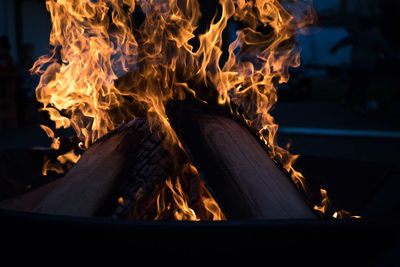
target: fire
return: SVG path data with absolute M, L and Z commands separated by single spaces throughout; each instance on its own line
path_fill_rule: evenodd
M 64 164 L 68 162 L 75 163 L 80 159 L 80 155 L 76 155 L 73 149 L 67 153 L 63 155 L 58 156 L 57 159 L 61 164 Z
M 350 218 L 357 219 L 361 219 L 361 216 L 352 215 L 351 213 L 345 210 L 341 210 L 336 212 L 332 215 L 333 218 L 338 219 Z
M 360 219 L 361 217 L 362 216 L 353 215 L 349 212 L 343 209 L 338 211 L 335 211 L 333 214 L 328 211 L 332 209 L 332 208 L 330 199 L 329 199 L 327 191 L 321 188 L 320 190 L 321 196 L 321 201 L 319 205 L 314 205 L 314 210 L 316 210 L 320 212 L 325 215 L 332 214 L 332 217 L 336 219 L 343 219 L 347 218 Z
M 43 163 L 42 174 L 45 176 L 47 176 L 48 171 L 53 171 L 59 174 L 62 174 L 71 167 L 73 165 L 67 166 L 67 163 L 75 163 L 80 159 L 80 155 L 76 155 L 73 149 L 70 151 L 57 157 L 56 161 L 50 161 L 52 160 L 46 158 L 44 164 Z M 51 149 L 58 150 L 60 149 L 60 142 L 59 137 L 56 138 L 54 133 L 53 130 L 48 127 L 44 125 L 40 125 L 40 126 L 46 133 L 48 137 L 52 139 Z
M 311 3 L 294 1 L 262 0 L 247 1 L 241 0 L 219 0 L 220 15 L 215 15 L 207 31 L 202 34 L 195 34 L 201 15 L 198 0 L 46 0 L 46 7 L 50 13 L 53 26 L 50 37 L 51 53 L 39 58 L 31 70 L 42 75 L 36 91 L 37 98 L 43 105 L 43 110 L 48 112 L 57 129 L 72 127 L 85 148 L 118 125 L 133 119 L 142 112 L 146 115 L 152 129 L 158 129 L 165 136 L 164 145 L 173 155 L 184 150 L 166 115 L 165 107 L 168 101 L 194 96 L 197 100 L 229 106 L 231 102 L 238 108 L 231 111 L 240 114 L 249 125 L 256 129 L 270 151 L 270 157 L 282 164 L 299 187 L 304 187 L 303 176 L 292 167 L 297 157 L 292 155 L 285 149 L 278 146 L 276 139 L 277 125 L 269 112 L 277 100 L 277 85 L 289 81 L 288 68 L 300 66 L 299 53 L 295 43 L 295 32 L 312 20 Z M 165 187 L 157 197 L 158 218 L 164 210 L 173 209 L 175 218 L 179 220 L 201 220 L 189 203 L 188 196 L 182 185 L 189 176 L 183 174 L 189 170 L 198 173 L 192 165 L 181 166 L 178 155 L 174 166 L 182 173 L 167 179 Z M 216 220 L 225 218 L 218 205 L 205 187 L 204 183 L 200 183 L 202 204 L 209 218 Z M 229 20 L 240 22 L 244 27 L 236 32 L 237 38 L 229 44 L 227 62 L 221 62 L 223 40 L 222 36 Z M 134 25 L 132 18 L 139 6 L 145 17 L 141 25 Z M 57 139 L 46 126 L 42 126 L 56 147 Z M 172 194 L 174 203 L 168 203 L 164 196 L 168 189 Z M 298 16 L 292 6 L 303 7 L 307 7 Z M 199 40 L 195 48 L 191 40 Z M 116 86 L 116 80 L 124 75 Z M 72 161 L 80 158 L 71 156 Z
M 320 205 L 316 205 L 315 204 L 314 209 L 323 213 L 324 215 L 330 207 L 331 204 L 329 199 L 328 196 L 327 191 L 321 188 L 320 190 L 321 196 L 321 201 Z
M 60 142 L 58 136 L 56 139 L 54 132 L 48 127 L 44 125 L 40 125 L 40 126 L 46 133 L 48 137 L 52 139 L 51 149 L 58 150 L 60 147 Z
M 74 150 L 72 148 L 72 150 L 64 154 L 57 157 L 55 162 L 50 159 L 46 158 L 45 157 L 44 166 L 43 164 L 42 174 L 47 177 L 48 171 L 53 171 L 59 174 L 63 174 L 64 173 L 68 170 L 80 159 L 81 155 L 76 155 Z
M 188 205 L 188 197 L 182 190 L 181 184 L 180 183 L 178 178 L 175 183 L 177 184 L 173 185 L 170 177 L 166 182 L 167 187 L 171 190 L 174 201 L 177 207 L 178 208 L 174 211 L 174 215 L 177 220 L 191 220 L 195 221 L 199 220 L 196 215 L 194 211 Z
M 173 217 L 177 220 L 188 220 L 197 221 L 201 219 L 214 220 L 226 220 L 225 216 L 222 212 L 217 203 L 209 192 L 200 178 L 195 167 L 191 163 L 184 165 L 182 173 L 183 177 L 176 177 L 174 178 L 170 177 L 165 181 L 165 185 L 161 190 L 156 199 L 157 210 L 157 214 L 155 218 L 157 220 L 168 217 L 168 213 L 172 213 Z M 190 207 L 190 198 L 186 192 L 191 190 L 184 190 L 184 186 L 180 183 L 189 181 L 188 187 L 198 186 L 199 190 L 194 194 L 200 196 L 202 207 L 196 206 Z
M 204 197 L 202 201 L 203 201 L 204 207 L 211 216 L 211 219 L 215 221 L 224 220 L 227 218 L 225 216 L 219 207 L 217 203 L 213 198 L 209 192 L 207 192 L 207 195 L 209 196 Z
M 37 100 L 43 104 L 42 110 L 47 111 L 58 128 L 62 127 L 66 128 L 73 127 L 78 137 L 84 141 L 86 147 L 113 128 L 117 122 L 113 120 L 110 110 L 123 105 L 123 98 L 126 94 L 115 87 L 114 82 L 118 77 L 116 73 L 118 69 L 127 72 L 134 66 L 137 44 L 132 32 L 129 16 L 134 10 L 135 5 L 134 1 L 123 1 L 130 9 L 126 11 L 118 1 L 50 0 L 45 3 L 50 14 L 53 25 L 50 37 L 50 44 L 53 48 L 50 54 L 40 57 L 33 66 L 33 71 L 42 75 L 36 91 Z M 107 15 L 109 11 L 111 18 Z

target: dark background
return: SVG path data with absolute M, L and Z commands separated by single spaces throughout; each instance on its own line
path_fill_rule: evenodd
M 292 153 L 301 155 L 296 167 L 303 173 L 314 189 L 326 188 L 336 210 L 345 209 L 353 213 L 371 216 L 398 216 L 400 179 L 399 174 L 400 122 L 400 87 L 398 82 L 399 44 L 397 30 L 394 26 L 399 5 L 399 1 L 379 0 L 315 0 L 314 5 L 318 13 L 318 22 L 307 30 L 307 34 L 298 34 L 297 38 L 301 51 L 302 67 L 290 70 L 292 77 L 288 84 L 279 86 L 278 102 L 272 112 L 279 126 L 278 143 L 283 146 L 290 142 Z M 34 166 L 36 172 L 41 160 L 40 147 L 49 147 L 50 141 L 38 125 L 49 122 L 46 116 L 37 111 L 40 106 L 35 100 L 34 90 L 39 78 L 29 74 L 28 70 L 37 58 L 48 51 L 48 43 L 51 26 L 50 18 L 45 8 L 45 0 L 1 0 L 0 5 L 0 33 L 3 48 L 0 90 L 0 148 L 3 165 L 2 199 L 18 194 L 50 180 L 39 175 L 34 182 L 25 177 L 23 184 L 3 180 L 11 166 L 15 169 L 26 164 Z M 360 74 L 354 70 L 351 54 L 355 47 L 351 45 L 340 48 L 334 54 L 330 50 L 343 38 L 371 30 L 377 32 L 390 52 L 374 49 L 377 59 L 371 69 Z M 216 1 L 203 1 L 202 5 L 203 21 L 210 21 L 215 13 Z M 35 148 L 35 163 L 14 159 L 19 155 L 28 153 L 30 158 L 32 151 L 27 152 L 27 148 Z M 350 88 L 356 88 L 350 100 L 347 96 Z M 198 31 L 203 31 L 207 26 L 203 22 Z M 363 56 L 367 58 L 373 56 L 369 52 Z M 230 25 L 226 29 L 234 29 L 236 25 Z

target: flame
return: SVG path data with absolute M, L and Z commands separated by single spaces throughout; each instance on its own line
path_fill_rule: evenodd
M 199 191 L 200 198 L 203 205 L 204 210 L 203 211 L 203 216 L 209 220 L 217 221 L 222 220 L 226 220 L 226 218 L 224 214 L 221 210 L 219 206 L 205 185 L 203 181 L 200 177 L 196 168 L 191 164 L 187 164 L 187 171 L 189 174 L 194 183 L 196 183 L 200 190 Z
M 189 96 L 204 102 L 212 102 L 228 106 L 232 103 L 238 107 L 234 112 L 240 114 L 247 123 L 258 131 L 261 138 L 269 149 L 271 158 L 281 163 L 299 187 L 304 187 L 304 177 L 292 167 L 298 156 L 291 155 L 286 149 L 279 147 L 276 141 L 278 126 L 269 112 L 277 100 L 277 85 L 289 81 L 288 68 L 300 66 L 299 52 L 296 48 L 295 33 L 313 19 L 309 8 L 299 16 L 276 0 L 219 0 L 220 15 L 216 14 L 205 33 L 195 35 L 201 15 L 199 2 L 194 0 L 65 0 L 46 0 L 46 6 L 50 14 L 53 25 L 50 37 L 51 53 L 39 58 L 31 70 L 42 75 L 36 91 L 37 98 L 57 128 L 72 126 L 85 148 L 121 123 L 128 121 L 143 113 L 147 116 L 151 128 L 164 136 L 164 147 L 173 154 L 176 174 L 168 178 L 165 187 L 157 197 L 158 219 L 164 211 L 173 209 L 175 219 L 199 220 L 198 216 L 188 203 L 188 196 L 183 185 L 197 182 L 200 186 L 202 207 L 212 219 L 224 219 L 224 215 L 203 183 L 197 181 L 195 168 L 186 160 L 182 161 L 183 147 L 168 120 L 165 109 L 166 103 L 170 100 L 183 99 Z M 223 38 L 229 19 L 239 22 L 245 26 L 236 32 L 237 38 L 229 45 L 227 62 L 221 62 Z M 134 28 L 132 18 L 138 8 L 145 14 L 144 22 Z M 174 202 L 169 202 L 165 196 L 168 189 Z M 199 44 L 195 48 L 191 41 L 197 39 Z M 55 136 L 49 132 L 48 136 L 55 140 Z M 194 175 L 184 175 L 189 171 Z
M 314 205 L 314 210 L 316 210 L 322 213 L 323 214 L 328 215 L 328 211 L 332 208 L 330 199 L 329 199 L 327 191 L 321 188 L 320 190 L 321 196 L 321 201 L 319 205 Z M 332 214 L 331 212 L 333 218 L 338 219 L 351 218 L 356 219 L 360 219 L 361 217 L 362 216 L 353 215 L 349 212 L 343 209 L 342 210 L 336 211 Z
M 330 207 L 331 205 L 330 201 L 328 197 L 327 191 L 321 188 L 320 190 L 321 196 L 321 201 L 320 205 L 316 205 L 314 206 L 314 210 L 320 211 L 321 213 L 325 214 Z
M 49 171 L 53 171 L 57 173 L 58 174 L 62 174 L 66 172 L 69 169 L 80 159 L 81 155 L 76 155 L 74 150 L 72 148 L 72 150 L 64 154 L 57 157 L 56 161 L 46 158 L 42 169 L 42 175 L 47 176 L 48 172 Z
M 226 218 L 219 207 L 217 203 L 209 192 L 200 178 L 195 167 L 191 164 L 186 164 L 182 173 L 185 177 L 176 177 L 174 180 L 171 176 L 165 181 L 165 185 L 161 190 L 156 199 L 157 211 L 155 219 L 158 220 L 164 218 L 166 213 L 172 213 L 174 218 L 177 220 L 187 220 L 196 221 L 200 220 L 197 212 L 201 213 L 202 218 L 215 221 L 220 220 L 225 220 Z M 197 186 L 200 190 L 199 191 L 202 207 L 191 207 L 189 197 L 182 186 L 181 181 L 185 182 L 189 182 L 189 187 Z
M 177 208 L 174 212 L 174 215 L 177 220 L 190 220 L 195 221 L 199 220 L 196 216 L 195 212 L 188 205 L 188 197 L 182 190 L 182 188 L 179 179 L 176 180 L 176 184 L 174 186 L 172 183 L 171 179 L 167 179 L 166 182 L 167 187 L 171 190 Z
M 135 5 L 134 1 L 123 0 L 123 4 L 128 6 L 130 10 L 126 11 L 118 0 L 100 0 L 96 1 L 80 0 L 48 0 L 45 5 L 50 13 L 53 25 L 50 37 L 50 44 L 53 48 L 50 54 L 40 57 L 35 63 L 32 69 L 34 72 L 42 74 L 36 93 L 38 101 L 44 104 L 42 110 L 49 112 L 51 120 L 56 123 L 56 128 L 65 127 L 63 128 L 73 127 L 78 137 L 85 141 L 85 147 L 115 127 L 115 123 L 112 119 L 109 111 L 122 104 L 125 93 L 116 89 L 114 82 L 117 78 L 116 69 L 119 68 L 127 73 L 134 65 L 137 46 L 128 17 L 134 10 Z M 110 10 L 111 21 L 107 15 Z
M 53 130 L 48 127 L 44 125 L 40 125 L 40 126 L 46 133 L 48 137 L 52 139 L 51 149 L 58 150 L 60 147 L 60 142 L 59 137 L 56 138 L 54 133 Z
M 349 212 L 345 210 L 341 209 L 343 210 L 337 211 L 332 215 L 333 218 L 338 219 L 350 218 L 357 219 L 361 219 L 362 217 L 357 215 L 353 215 Z
M 163 214 L 167 211 L 172 211 L 173 215 L 176 220 L 186 220 L 197 221 L 199 220 L 196 215 L 195 211 L 189 207 L 188 202 L 188 197 L 183 191 L 178 178 L 173 182 L 170 176 L 165 182 L 166 186 L 157 197 L 157 215 L 155 219 L 157 220 L 161 218 Z M 173 201 L 170 202 L 166 200 L 167 190 L 172 194 Z
M 68 162 L 75 163 L 79 160 L 81 156 L 75 154 L 74 150 L 72 150 L 67 153 L 63 155 L 58 156 L 57 159 L 61 164 L 64 164 Z
M 213 221 L 227 220 L 225 216 L 219 207 L 217 203 L 212 197 L 210 193 L 208 191 L 208 197 L 203 197 L 202 201 L 203 201 L 205 209 L 207 210 L 207 212 L 211 214 L 211 217 Z
M 48 172 L 49 171 L 53 171 L 59 174 L 62 174 L 71 167 L 73 165 L 67 166 L 66 167 L 66 163 L 72 163 L 74 164 L 80 159 L 81 155 L 76 155 L 73 149 L 70 151 L 57 157 L 57 161 L 53 161 L 47 158 L 45 160 L 42 170 L 42 175 L 47 176 Z M 60 141 L 59 137 L 55 137 L 53 130 L 48 127 L 44 125 L 40 125 L 40 126 L 46 133 L 48 137 L 52 139 L 51 149 L 58 150 L 60 149 Z
M 43 176 L 47 176 L 49 171 L 53 171 L 57 173 L 57 174 L 61 174 L 65 172 L 62 165 L 60 165 L 58 161 L 56 162 L 54 162 L 49 159 L 45 158 L 42 170 L 42 174 Z

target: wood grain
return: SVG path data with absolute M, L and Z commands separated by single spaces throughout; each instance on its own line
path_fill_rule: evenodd
M 207 105 L 185 102 L 174 102 L 169 105 L 169 115 L 175 130 L 180 137 L 185 147 L 216 200 L 222 208 L 228 219 L 300 219 L 317 218 L 307 203 L 305 199 L 279 165 L 270 159 L 267 151 L 252 132 L 238 120 L 225 111 L 211 108 Z
M 54 214 L 76 216 L 91 217 L 97 215 L 102 207 L 117 189 L 120 184 L 121 173 L 129 157 L 129 153 L 136 152 L 145 131 L 139 131 L 138 128 L 142 126 L 143 122 L 135 120 L 121 128 L 114 131 L 98 141 L 83 154 L 81 158 L 77 163 L 60 181 L 52 191 L 35 206 L 33 212 Z
M 234 211 L 236 202 L 241 201 L 249 209 L 243 212 L 254 218 L 261 219 L 292 219 L 313 218 L 314 216 L 293 184 L 268 156 L 266 152 L 249 132 L 234 121 L 227 118 L 204 115 L 200 115 L 195 117 L 200 127 L 201 132 L 204 137 L 205 143 L 215 161 L 217 161 L 224 173 L 221 177 L 226 177 L 224 184 L 218 183 L 218 191 L 226 198 L 231 200 L 227 203 Z

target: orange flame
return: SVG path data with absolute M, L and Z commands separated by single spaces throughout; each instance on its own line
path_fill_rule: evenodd
M 203 197 L 203 200 L 204 206 L 208 213 L 210 213 L 213 221 L 226 220 L 226 218 L 225 216 L 219 207 L 217 203 L 212 197 L 210 193 L 208 191 L 208 197 Z
M 58 156 L 57 159 L 61 164 L 64 164 L 68 162 L 75 163 L 79 160 L 81 156 L 75 154 L 74 150 L 72 150 L 67 153 L 63 155 Z
M 339 210 L 341 211 L 336 211 L 332 216 L 333 218 L 338 219 L 343 219 L 348 218 L 359 219 L 363 218 L 361 216 L 353 215 L 349 212 L 345 210 Z
M 40 125 L 40 126 L 46 133 L 48 137 L 52 139 L 51 149 L 58 150 L 60 147 L 60 142 L 58 136 L 56 139 L 54 132 L 48 127 L 44 125 Z
M 53 171 L 57 173 L 57 174 L 61 174 L 64 173 L 64 169 L 63 169 L 62 165 L 59 164 L 59 162 L 53 162 L 49 159 L 45 159 L 45 161 L 43 165 L 42 171 L 42 175 L 47 176 L 49 171 Z
M 130 9 L 126 12 L 118 0 L 97 1 L 75 0 L 48 0 L 45 5 L 50 13 L 53 25 L 50 37 L 50 44 L 54 47 L 50 55 L 43 56 L 38 59 L 32 68 L 34 72 L 42 74 L 36 93 L 37 99 L 44 105 L 43 110 L 49 112 L 51 118 L 56 124 L 56 128 L 62 127 L 67 128 L 72 126 L 75 130 L 78 137 L 85 141 L 87 146 L 116 126 L 112 119 L 109 111 L 121 104 L 124 93 L 116 89 L 114 82 L 117 78 L 116 67 L 128 72 L 134 65 L 136 52 L 136 43 L 128 17 L 134 10 L 135 5 L 134 1 L 123 1 Z M 107 14 L 111 10 L 111 21 Z
M 63 174 L 67 170 L 80 159 L 81 155 L 76 155 L 73 149 L 72 150 L 64 154 L 57 157 L 55 162 L 51 160 L 46 158 L 43 166 L 42 173 L 45 177 L 46 175 L 47 177 L 48 171 L 53 171 L 59 174 Z
M 331 209 L 331 202 L 328 196 L 328 195 L 327 191 L 321 188 L 320 190 L 321 196 L 321 201 L 319 205 L 314 205 L 314 210 L 316 210 L 322 213 L 323 214 L 327 215 L 329 209 Z M 333 218 L 338 219 L 351 218 L 356 219 L 360 219 L 361 217 L 362 216 L 353 215 L 349 212 L 345 210 L 341 209 L 343 210 L 336 211 L 332 214 L 331 212 Z
M 49 42 L 54 48 L 50 55 L 39 58 L 32 70 L 42 75 L 36 92 L 38 101 L 43 102 L 43 110 L 47 111 L 57 127 L 73 128 L 86 147 L 119 124 L 127 121 L 144 111 L 153 129 L 159 129 L 165 137 L 164 145 L 174 156 L 179 150 L 184 150 L 166 115 L 165 106 L 169 100 L 184 99 L 189 95 L 205 102 L 213 101 L 225 106 L 232 102 L 241 109 L 244 120 L 259 131 L 260 137 L 269 148 L 271 158 L 280 162 L 298 185 L 304 187 L 303 176 L 292 167 L 297 157 L 277 145 L 276 136 L 278 126 L 269 112 L 277 100 L 276 86 L 289 80 L 288 68 L 300 65 L 299 54 L 295 47 L 295 31 L 305 25 L 310 18 L 310 12 L 300 17 L 295 17 L 277 0 L 220 0 L 220 17 L 215 16 L 206 32 L 197 36 L 200 45 L 195 49 L 189 42 L 196 38 L 195 32 L 201 15 L 198 0 L 137 0 L 136 4 L 145 13 L 145 19 L 135 30 L 131 19 L 135 9 L 135 0 L 46 0 L 46 6 L 51 16 L 53 26 Z M 199 219 L 194 210 L 189 207 L 187 197 L 181 186 L 185 175 L 168 178 L 166 185 L 173 195 L 176 219 Z M 241 22 L 245 27 L 237 32 L 237 38 L 229 45 L 227 62 L 221 64 L 223 33 L 230 19 Z M 224 219 L 223 213 L 202 183 L 202 204 L 214 219 Z M 172 207 L 159 194 L 157 201 L 159 212 Z M 187 171 L 187 166 L 181 166 L 177 156 L 175 167 L 183 172 Z M 117 87 L 114 81 L 125 72 L 124 78 Z M 260 27 L 268 31 L 259 32 Z
M 314 206 L 314 210 L 320 211 L 321 213 L 325 214 L 328 209 L 331 206 L 330 201 L 328 197 L 327 191 L 321 188 L 320 190 L 321 196 L 321 201 L 320 205 L 316 205 Z
M 188 203 L 188 199 L 187 195 L 182 191 L 182 188 L 178 178 L 175 183 L 177 184 L 173 185 L 171 179 L 167 179 L 166 182 L 167 187 L 171 190 L 177 208 L 174 212 L 174 215 L 177 220 L 191 220 L 195 221 L 199 220 L 196 216 L 195 212 L 188 206 L 187 201 Z

